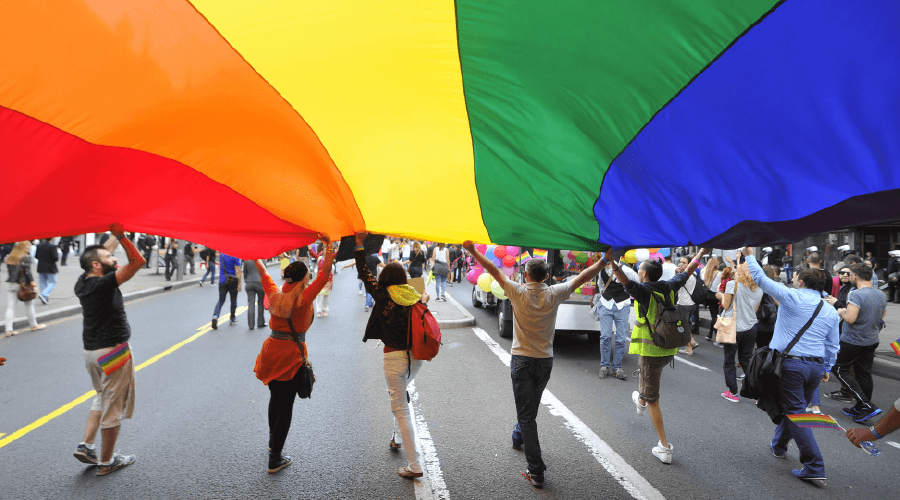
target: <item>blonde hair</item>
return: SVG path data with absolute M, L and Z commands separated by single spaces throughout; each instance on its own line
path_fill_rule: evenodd
M 5 260 L 5 264 L 15 265 L 19 265 L 21 258 L 25 255 L 29 253 L 31 242 L 26 240 L 27 241 L 21 241 L 16 243 L 13 249 L 10 253 Z
M 751 291 L 756 291 L 757 285 L 750 274 L 748 265 L 746 262 L 738 265 L 735 275 L 735 279 L 739 282 L 750 288 Z
M 719 260 L 715 257 L 713 257 L 708 260 L 703 275 L 706 286 L 709 287 L 714 280 L 718 270 Z

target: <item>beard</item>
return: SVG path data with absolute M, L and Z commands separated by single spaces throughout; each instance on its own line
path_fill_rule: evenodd
M 116 265 L 114 264 L 110 265 L 101 262 L 103 275 L 105 275 L 116 271 Z

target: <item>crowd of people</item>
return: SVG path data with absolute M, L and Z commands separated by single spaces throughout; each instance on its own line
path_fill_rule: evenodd
M 407 280 L 427 275 L 435 281 L 435 300 L 444 300 L 446 284 L 463 278 L 467 255 L 499 283 L 513 307 L 513 339 L 510 369 L 517 418 L 511 434 L 512 447 L 524 448 L 527 468 L 523 474 L 535 487 L 542 487 L 547 466 L 542 459 L 536 419 L 541 396 L 552 371 L 557 308 L 577 289 L 596 278 L 595 316 L 601 323 L 599 378 L 628 379 L 621 365 L 625 354 L 638 355 L 638 389 L 631 395 L 637 415 L 649 414 L 659 441 L 650 452 L 663 463 L 673 463 L 674 446 L 666 435 L 661 404 L 661 374 L 677 353 L 690 356 L 699 346 L 699 307 L 706 306 L 714 319 L 705 338 L 723 348 L 724 400 L 740 402 L 738 366 L 746 373 L 755 349 L 766 346 L 786 354 L 776 393 L 777 411 L 764 407 L 777 425 L 769 447 L 776 458 L 784 458 L 790 439 L 797 443 L 803 468 L 792 471 L 800 480 L 825 479 L 824 460 L 812 433 L 783 415 L 820 411 L 819 384 L 834 375 L 843 388 L 826 396 L 853 404 L 842 411 L 860 424 L 883 412 L 873 402 L 872 365 L 889 298 L 877 286 L 873 263 L 848 252 L 834 268 L 833 278 L 817 252 L 810 252 L 786 284 L 775 265 L 759 265 L 751 249 L 706 259 L 707 251 L 660 261 L 649 259 L 632 268 L 609 252 L 593 255 L 577 276 L 549 286 L 550 267 L 545 259 L 531 259 L 522 267 L 522 283 L 505 275 L 468 240 L 460 246 L 386 238 L 379 249 L 366 251 L 364 234 L 358 234 L 353 262 L 366 298 L 365 311 L 372 309 L 362 340 L 382 341 L 384 370 L 394 423 L 388 448 L 405 451 L 408 464 L 397 471 L 402 478 L 424 476 L 414 435 L 414 416 L 407 402 L 407 386 L 423 366 L 409 355 L 409 310 L 415 303 L 427 303 L 431 297 L 412 288 Z M 236 293 L 247 290 L 249 329 L 270 327 L 257 359 L 255 373 L 269 389 L 269 473 L 276 473 L 293 462 L 283 453 L 296 397 L 308 397 L 314 381 L 305 336 L 315 318 L 328 317 L 328 295 L 332 287 L 337 245 L 322 234 L 317 244 L 284 254 L 280 288 L 269 274 L 264 261 L 246 261 L 206 248 L 199 253 L 209 275 L 218 281 L 219 292 L 210 327 L 216 330 L 225 299 L 230 298 L 230 325 L 236 325 Z M 83 273 L 74 287 L 84 314 L 84 362 L 96 391 L 82 442 L 76 447 L 75 458 L 98 466 L 97 475 L 104 475 L 134 463 L 135 457 L 114 452 L 121 421 L 131 417 L 134 404 L 134 369 L 130 353 L 130 332 L 119 287 L 134 276 L 147 261 L 119 227 L 113 226 L 105 243 L 86 247 L 79 258 Z M 24 302 L 32 331 L 45 327 L 36 322 L 32 300 L 19 300 L 19 288 L 26 283 L 46 303 L 53 288 L 57 251 L 46 239 L 35 249 L 41 286 L 34 282 L 30 242 L 18 242 L 5 257 L 9 275 L 8 335 L 16 302 Z M 654 337 L 658 323 L 669 306 L 691 320 L 683 347 L 662 348 Z M 846 432 L 853 445 L 880 437 L 900 427 L 900 400 L 876 426 Z M 121 243 L 129 263 L 119 267 L 113 252 Z M 103 438 L 99 452 L 94 444 L 98 430 Z M 166 246 L 166 259 L 177 246 Z M 886 271 L 900 272 L 893 263 Z

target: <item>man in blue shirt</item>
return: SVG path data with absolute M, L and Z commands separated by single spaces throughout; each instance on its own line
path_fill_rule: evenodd
M 828 381 L 830 369 L 835 363 L 840 343 L 839 325 L 840 319 L 833 307 L 822 307 L 809 328 L 794 346 L 783 363 L 783 373 L 778 382 L 781 403 L 785 414 L 804 414 L 807 403 L 821 381 Z M 822 302 L 821 291 L 826 286 L 820 269 L 804 269 L 794 275 L 793 283 L 796 288 L 789 288 L 768 278 L 753 255 L 752 248 L 746 247 L 741 250 L 746 258 L 750 272 L 755 282 L 768 294 L 781 303 L 770 348 L 782 352 L 813 315 Z M 800 452 L 800 460 L 805 466 L 801 469 L 792 471 L 795 476 L 804 480 L 825 480 L 824 461 L 811 429 L 799 427 L 787 418 L 782 418 L 769 447 L 776 458 L 785 458 L 788 443 L 793 438 Z
M 226 298 L 226 295 L 230 295 L 230 325 L 232 326 L 237 324 L 236 318 L 237 294 L 242 289 L 241 282 L 242 273 L 241 260 L 231 256 L 221 253 L 220 260 L 219 297 L 215 308 L 211 325 L 212 329 L 217 329 L 219 315 Z

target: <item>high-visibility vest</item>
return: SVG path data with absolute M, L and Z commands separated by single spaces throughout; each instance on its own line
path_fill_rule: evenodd
M 637 300 L 634 301 L 634 309 L 637 320 L 632 333 L 632 338 L 629 350 L 629 354 L 636 354 L 648 357 L 660 357 L 674 355 L 678 353 L 678 348 L 668 349 L 664 349 L 654 344 L 652 338 L 650 331 L 650 325 L 655 323 L 657 311 L 657 301 L 663 301 L 664 297 L 660 292 L 650 291 L 655 295 L 657 300 L 650 300 L 646 318 L 642 315 L 640 306 Z M 670 292 L 670 297 L 674 305 L 675 301 L 674 292 Z

